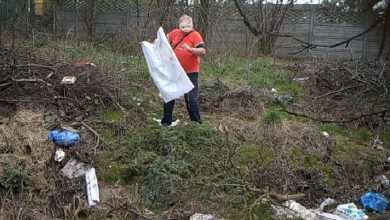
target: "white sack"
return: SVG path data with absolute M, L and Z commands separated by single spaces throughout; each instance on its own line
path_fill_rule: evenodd
M 172 48 L 167 39 L 162 27 L 160 27 L 157 34 L 157 39 L 153 44 L 146 41 L 142 41 L 142 47 L 147 63 L 150 73 L 155 83 L 163 98 L 164 102 L 168 102 L 172 100 L 180 97 L 192 90 L 194 87 L 184 70 L 180 64 Z

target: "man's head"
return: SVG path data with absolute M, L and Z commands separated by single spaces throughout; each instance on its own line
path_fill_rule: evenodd
M 193 22 L 191 17 L 187 15 L 183 15 L 179 20 L 179 27 L 182 32 L 188 33 L 192 31 L 193 29 Z

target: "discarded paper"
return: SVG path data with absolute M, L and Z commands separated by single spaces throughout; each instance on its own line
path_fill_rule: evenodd
M 89 168 L 90 167 L 86 164 L 82 162 L 78 162 L 76 159 L 72 159 L 67 162 L 67 163 L 63 168 L 61 171 L 61 174 L 66 177 L 70 179 L 77 178 L 85 174 Z
M 62 79 L 61 84 L 74 84 L 75 80 L 76 82 L 76 77 L 74 76 L 66 76 Z
M 58 162 L 61 162 L 65 157 L 65 152 L 62 150 L 64 149 L 58 148 L 55 153 L 55 155 L 54 160 Z
M 89 207 L 90 206 L 98 205 L 96 204 L 99 203 L 99 192 L 97 179 L 96 175 L 95 170 L 94 168 L 89 168 L 85 174 L 87 187 L 87 193 Z

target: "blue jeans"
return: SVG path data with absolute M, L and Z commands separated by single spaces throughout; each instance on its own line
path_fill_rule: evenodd
M 188 76 L 194 87 L 192 90 L 184 95 L 187 109 L 191 121 L 196 121 L 194 122 L 202 123 L 201 114 L 200 116 L 199 99 L 199 90 L 198 81 L 199 73 L 197 72 L 192 72 L 194 73 L 189 73 Z M 172 119 L 173 111 L 175 103 L 175 99 L 167 103 L 164 103 L 163 109 L 164 111 L 164 115 L 162 120 L 161 123 L 168 126 L 172 123 Z

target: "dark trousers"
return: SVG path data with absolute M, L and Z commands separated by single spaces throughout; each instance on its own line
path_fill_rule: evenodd
M 187 109 L 191 121 L 196 121 L 194 122 L 202 123 L 199 106 L 199 90 L 198 81 L 199 73 L 195 72 L 193 73 L 189 73 L 188 76 L 194 87 L 192 90 L 184 95 Z M 175 99 L 167 103 L 164 103 L 163 109 L 164 111 L 164 115 L 162 120 L 161 123 L 165 125 L 169 125 L 172 123 L 172 119 L 173 111 L 175 103 Z

